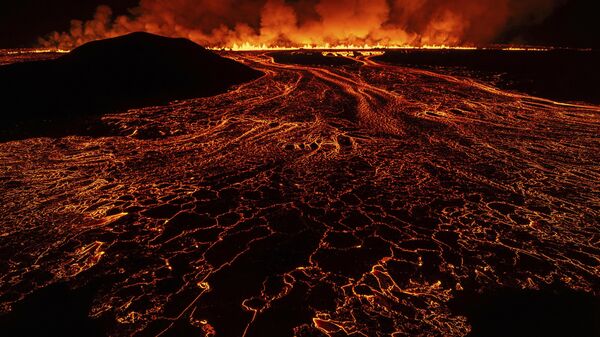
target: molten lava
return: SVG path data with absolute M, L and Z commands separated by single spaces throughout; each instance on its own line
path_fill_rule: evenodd
M 599 265 L 599 147 L 600 106 L 590 104 L 563 103 L 499 89 L 472 79 L 376 62 L 372 57 L 357 56 L 342 66 L 309 66 L 275 63 L 270 52 L 222 52 L 267 75 L 220 95 L 107 115 L 101 120 L 117 134 L 100 137 L 37 138 L 0 144 L 0 255 L 0 311 L 0 325 L 22 329 L 49 328 L 62 321 L 74 336 L 92 331 L 112 336 L 344 336 L 467 335 L 474 325 L 451 309 L 449 302 L 463 294 L 500 288 L 537 290 L 554 283 L 598 296 Z M 47 303 L 63 308 L 32 317 L 31 312 Z M 571 332 L 591 326 L 576 320 Z M 69 315 L 69 303 L 79 308 L 78 315 Z M 594 314 L 581 310 L 579 318 Z

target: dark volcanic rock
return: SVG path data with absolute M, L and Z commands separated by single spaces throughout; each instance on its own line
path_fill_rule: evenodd
M 468 291 L 460 293 L 449 303 L 450 309 L 456 314 L 463 315 L 467 317 L 472 330 L 468 337 L 533 336 L 576 336 L 580 337 L 589 336 L 600 336 L 600 299 L 593 295 L 574 291 L 557 284 L 545 286 L 540 290 L 529 290 L 504 288 L 478 293 Z
M 503 89 L 514 90 L 536 96 L 565 101 L 584 101 L 596 104 L 600 103 L 600 62 L 596 61 L 600 58 L 600 52 L 583 50 L 516 51 L 499 50 L 389 50 L 385 54 L 372 58 L 377 61 L 411 67 L 420 68 L 479 79 Z
M 52 122 L 59 134 L 62 126 L 56 126 L 56 121 L 77 120 L 82 118 L 129 108 L 168 103 L 172 100 L 215 95 L 224 92 L 231 86 L 258 78 L 262 73 L 235 61 L 224 58 L 186 39 L 175 39 L 144 33 L 134 33 L 120 37 L 88 43 L 55 60 L 15 64 L 0 67 L 0 99 L 4 108 L 2 114 L 5 122 L 0 129 L 0 138 L 22 137 L 19 133 L 43 134 L 48 122 Z

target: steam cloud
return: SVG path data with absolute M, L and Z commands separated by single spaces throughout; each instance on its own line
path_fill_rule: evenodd
M 92 40 L 116 36 L 135 31 L 142 31 L 176 37 L 185 37 L 205 46 L 218 47 L 230 47 L 244 44 L 273 46 L 336 45 L 449 45 L 480 45 L 490 43 L 507 27 L 524 22 L 539 20 L 548 15 L 559 0 L 326 0 L 141 0 L 139 6 L 130 10 L 130 15 L 114 17 L 110 7 L 100 5 L 93 19 L 85 22 L 73 20 L 69 32 L 55 32 L 39 40 L 42 45 L 48 47 L 71 48 Z

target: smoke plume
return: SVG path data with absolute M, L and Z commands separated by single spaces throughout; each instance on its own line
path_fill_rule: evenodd
M 489 43 L 510 26 L 543 19 L 560 0 L 328 0 L 141 0 L 138 7 L 130 9 L 129 15 L 115 17 L 108 6 L 99 6 L 93 19 L 85 22 L 73 20 L 69 32 L 55 32 L 41 39 L 40 43 L 47 47 L 71 48 L 92 40 L 112 37 L 135 31 L 144 31 L 167 36 L 188 38 L 202 45 L 213 47 L 231 47 L 241 45 L 295 47 L 313 45 L 410 45 L 414 46 L 433 45 L 484 45 Z

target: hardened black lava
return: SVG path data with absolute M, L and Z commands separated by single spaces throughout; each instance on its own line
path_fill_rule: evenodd
M 100 121 L 114 132 L 106 137 L 78 136 L 27 139 L 0 143 L 0 330 L 15 336 L 394 336 L 477 336 L 540 334 L 598 335 L 598 284 L 600 273 L 600 142 L 600 107 L 592 104 L 568 104 L 501 90 L 472 79 L 376 62 L 369 56 L 355 55 L 347 65 L 304 65 L 276 63 L 268 52 L 222 53 L 266 74 L 220 95 L 105 115 Z

